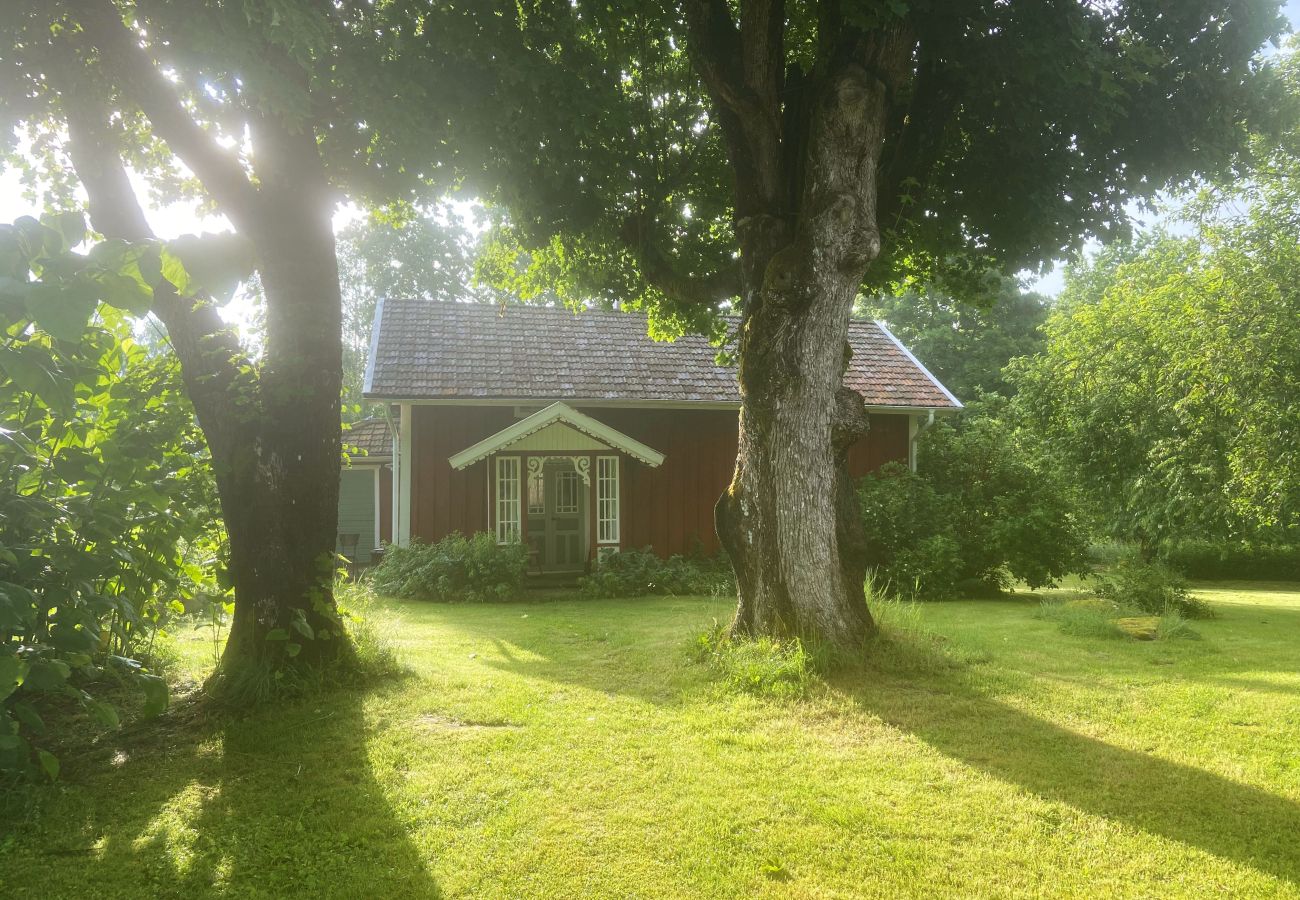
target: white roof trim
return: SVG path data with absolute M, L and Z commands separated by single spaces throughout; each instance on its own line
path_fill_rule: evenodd
M 369 346 L 369 351 L 364 373 L 362 391 L 363 397 L 370 393 L 372 386 L 384 305 L 384 298 L 380 296 L 377 300 Z
M 934 376 L 890 330 L 883 321 L 875 319 L 875 323 L 881 330 L 893 343 L 958 409 L 965 408 L 963 404 Z
M 556 402 L 450 457 L 448 461 L 455 470 L 463 469 L 556 422 L 562 422 L 583 433 L 652 467 L 658 467 L 666 458 L 663 454 L 646 445 L 591 417 L 577 411 L 563 402 Z

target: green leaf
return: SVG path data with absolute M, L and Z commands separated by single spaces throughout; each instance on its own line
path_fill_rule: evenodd
M 183 615 L 186 609 L 184 604 L 181 600 L 173 598 L 168 604 L 168 608 L 174 613 L 178 615 Z
M 286 645 L 286 652 L 290 658 L 296 657 L 301 651 L 302 647 L 303 646 L 295 642 L 291 642 Z
M 29 668 L 28 664 L 15 654 L 0 655 L 0 700 L 4 700 L 23 684 Z
M 38 750 L 37 755 L 42 768 L 51 781 L 57 781 L 60 769 L 60 764 L 57 758 L 51 753 L 45 750 Z
M 64 249 L 71 249 L 85 241 L 88 233 L 84 214 L 80 211 L 67 211 L 56 213 L 49 213 L 42 215 L 40 220 L 41 224 L 61 235 Z
M 10 708 L 17 719 L 34 733 L 43 734 L 46 729 L 45 723 L 31 703 L 26 701 L 17 701 Z
M 87 708 L 91 716 L 99 723 L 110 728 L 117 728 L 120 721 L 116 709 L 110 704 L 104 701 L 91 701 Z
M 315 637 L 314 632 L 311 626 L 306 620 L 301 610 L 299 610 L 291 621 L 291 626 L 308 640 L 313 640 Z
M 252 244 L 237 233 L 186 235 L 169 242 L 164 253 L 164 260 L 170 255 L 180 263 L 186 276 L 184 288 L 169 275 L 168 279 L 184 294 L 194 294 L 206 291 L 218 304 L 229 302 L 240 282 L 250 277 L 253 269 Z
M 289 638 L 289 634 L 287 630 L 283 628 L 275 628 L 267 632 L 265 639 L 267 641 L 287 641 Z
M 71 412 L 75 399 L 71 383 L 55 370 L 51 369 L 52 360 L 47 354 L 30 345 L 12 347 L 0 344 L 0 367 L 20 391 L 34 395 L 51 408 L 61 412 Z
M 160 263 L 160 271 L 163 278 L 174 286 L 177 292 L 183 296 L 190 296 L 192 292 L 191 280 L 180 257 L 170 250 L 170 246 L 165 246 L 161 252 Z
M 31 663 L 26 679 L 25 684 L 32 689 L 46 691 L 53 691 L 65 686 L 71 674 L 71 669 L 63 660 L 53 659 L 40 659 Z
M 146 718 L 152 718 L 165 711 L 169 702 L 169 696 L 167 682 L 159 676 L 142 674 L 137 677 L 145 696 L 145 703 L 142 709 L 142 715 Z

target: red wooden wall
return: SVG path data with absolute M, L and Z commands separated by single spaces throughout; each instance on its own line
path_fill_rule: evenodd
M 665 454 L 664 464 L 654 469 L 624 456 L 622 463 L 621 504 L 621 535 L 623 547 L 652 547 L 662 555 L 685 553 L 702 546 L 706 553 L 717 552 L 718 544 L 713 525 L 713 505 L 732 480 L 737 442 L 737 413 L 733 410 L 704 410 L 636 408 L 600 408 L 583 406 L 581 411 Z M 457 530 L 467 534 L 489 529 L 488 484 L 489 459 L 455 472 L 446 460 L 451 456 L 516 421 L 511 406 L 413 406 L 411 534 L 431 543 Z M 850 450 L 849 467 L 856 478 L 891 460 L 908 461 L 909 416 L 872 413 L 870 433 Z

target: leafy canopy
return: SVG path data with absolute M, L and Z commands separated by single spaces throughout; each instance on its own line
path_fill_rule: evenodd
M 1135 244 L 1118 246 L 1072 269 L 1060 309 L 1046 324 L 1047 343 L 1042 354 L 1016 365 L 1017 402 L 1048 448 L 1070 468 L 1101 507 L 1116 534 L 1155 546 L 1179 538 L 1264 538 L 1294 540 L 1300 517 L 1300 309 L 1300 114 L 1300 59 L 1292 51 L 1276 60 L 1277 115 L 1272 132 L 1255 135 L 1239 181 L 1208 187 L 1188 200 L 1199 228 L 1195 238 L 1156 233 Z
M 912 66 L 891 101 L 878 182 L 884 252 L 867 277 L 874 287 L 940 276 L 969 291 L 989 266 L 1014 272 L 1069 253 L 1087 235 L 1120 236 L 1129 229 L 1124 205 L 1192 172 L 1220 169 L 1241 145 L 1255 50 L 1283 27 L 1275 0 L 1130 0 L 1113 3 L 979 3 L 920 0 L 908 3 L 757 5 L 741 14 L 769 10 L 779 31 L 787 154 L 800 154 L 799 86 L 815 82 L 841 37 L 901 32 L 913 38 Z M 641 305 L 655 312 L 662 328 L 709 327 L 707 307 L 733 296 L 737 202 L 737 161 L 723 147 L 719 118 L 699 78 L 707 50 L 692 40 L 686 20 L 695 11 L 730 21 L 727 5 L 705 0 L 675 4 L 540 2 L 503 10 L 491 0 L 477 0 L 429 13 L 421 34 L 440 100 L 454 123 L 457 158 L 470 184 L 504 213 L 482 273 L 495 283 L 527 296 L 552 287 L 566 300 Z M 768 37 L 743 23 L 720 34 L 743 56 Z

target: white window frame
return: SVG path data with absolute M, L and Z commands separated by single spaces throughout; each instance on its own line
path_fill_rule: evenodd
M 522 539 L 522 459 L 518 456 L 498 456 L 496 460 L 495 503 L 495 532 L 498 544 L 519 543 Z
M 621 534 L 620 515 L 621 497 L 620 458 L 616 456 L 598 456 L 596 461 L 597 517 L 597 545 L 616 546 L 620 544 Z

